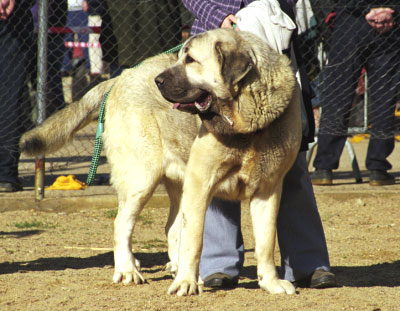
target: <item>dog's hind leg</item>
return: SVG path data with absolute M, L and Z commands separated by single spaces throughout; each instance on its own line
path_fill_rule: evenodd
M 295 294 L 295 287 L 288 281 L 279 279 L 274 260 L 274 254 L 276 234 L 276 225 L 282 189 L 282 183 L 277 182 L 274 186 L 275 190 L 260 194 L 251 199 L 250 206 L 255 242 L 255 253 L 257 260 L 257 273 L 260 287 L 272 294 L 280 294 L 280 293 Z
M 168 240 L 168 251 L 170 262 L 168 262 L 166 266 L 166 270 L 175 276 L 177 271 L 178 265 L 178 255 L 180 242 L 180 238 L 182 222 L 182 215 L 179 211 L 180 202 L 182 194 L 182 183 L 177 181 L 167 179 L 163 181 L 170 199 L 170 210 L 168 218 L 166 225 L 165 230 Z
M 160 171 L 150 169 L 145 171 L 145 168 L 140 169 L 136 166 L 135 176 L 131 175 L 130 172 L 125 172 L 125 178 L 129 178 L 122 185 L 121 183 L 117 186 L 119 203 L 118 213 L 114 223 L 114 251 L 115 271 L 113 277 L 113 282 L 118 283 L 128 284 L 132 282 L 139 284 L 146 282 L 140 272 L 140 262 L 133 256 L 131 245 L 133 230 L 139 215 L 145 205 L 152 195 L 161 178 Z

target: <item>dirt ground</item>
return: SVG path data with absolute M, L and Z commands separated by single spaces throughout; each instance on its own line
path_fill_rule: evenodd
M 396 147 L 396 153 L 391 157 L 397 182 L 395 186 L 369 187 L 367 174 L 363 166 L 366 144 L 362 142 L 355 147 L 365 183 L 355 184 L 345 156 L 336 175 L 335 185 L 330 187 L 315 187 L 316 197 L 324 227 L 331 260 L 332 270 L 337 276 L 340 287 L 320 290 L 298 289 L 295 295 L 271 295 L 261 290 L 257 285 L 254 245 L 248 208 L 243 210 L 243 231 L 246 249 L 245 266 L 237 288 L 232 290 L 206 290 L 201 296 L 183 297 L 169 296 L 166 292 L 173 279 L 162 269 L 168 260 L 164 227 L 168 211 L 168 200 L 161 187 L 150 201 L 140 217 L 133 239 L 133 251 L 141 261 L 143 274 L 149 283 L 142 285 L 119 285 L 111 282 L 113 272 L 112 235 L 116 204 L 115 192 L 108 186 L 91 187 L 83 191 L 47 191 L 45 200 L 39 204 L 34 203 L 32 189 L 28 184 L 25 191 L 13 195 L 0 194 L 0 310 L 49 310 L 223 310 L 364 310 L 373 311 L 400 310 L 400 174 L 399 142 Z M 279 262 L 279 254 L 277 250 L 277 265 Z

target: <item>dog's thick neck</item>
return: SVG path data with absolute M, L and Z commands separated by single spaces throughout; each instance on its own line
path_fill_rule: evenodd
M 270 72 L 260 72 L 254 68 L 234 87 L 238 89 L 236 96 L 231 100 L 226 100 L 218 99 L 212 106 L 207 113 L 201 113 L 200 116 L 207 130 L 213 133 L 217 136 L 254 133 L 267 127 L 284 113 L 292 99 L 294 92 L 295 78 L 290 66 L 280 67 L 279 75 L 275 72 L 276 68 L 272 68 Z M 285 80 L 280 77 L 283 69 Z M 286 58 L 280 59 L 285 63 L 289 61 Z
M 249 136 L 259 135 L 260 131 L 249 133 L 239 133 L 233 130 L 233 128 L 226 122 L 222 119 L 221 115 L 211 112 L 200 115 L 204 129 L 216 137 L 216 139 L 226 146 L 233 148 L 238 148 L 242 149 L 244 148 L 248 148 L 252 140 Z M 200 131 L 199 134 L 201 136 L 206 132 Z

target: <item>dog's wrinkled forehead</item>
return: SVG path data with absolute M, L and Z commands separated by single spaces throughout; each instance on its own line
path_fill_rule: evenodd
M 179 56 L 180 58 L 185 56 L 187 55 L 191 55 L 202 58 L 207 56 L 211 51 L 212 53 L 212 47 L 213 47 L 210 36 L 206 33 L 202 33 L 191 37 L 186 41 L 184 45 L 180 51 Z
M 236 32 L 229 29 L 219 29 L 215 30 L 212 30 L 193 36 L 186 41 L 179 54 L 177 65 L 183 65 L 185 71 L 189 79 L 193 83 L 202 83 L 211 84 L 219 82 L 221 88 L 224 78 L 223 68 L 224 64 L 230 64 L 224 60 L 226 60 L 231 57 L 240 46 L 240 41 Z M 214 85 L 213 90 L 218 86 Z
M 238 42 L 234 31 L 229 32 L 228 29 L 220 29 L 216 30 L 213 30 L 198 34 L 191 37 L 186 41 L 179 53 L 179 58 L 189 55 L 195 59 L 200 61 L 201 59 L 207 60 L 214 55 L 215 51 L 215 46 L 216 42 L 226 45 L 235 46 Z
M 191 86 L 205 90 L 213 94 L 220 99 L 232 99 L 237 93 L 237 85 L 253 67 L 254 61 L 252 57 L 251 48 L 247 47 L 242 35 L 235 31 L 230 29 L 217 29 L 208 31 L 190 38 L 186 42 L 179 53 L 179 58 L 176 64 L 172 67 L 175 72 L 174 77 L 179 72 Z

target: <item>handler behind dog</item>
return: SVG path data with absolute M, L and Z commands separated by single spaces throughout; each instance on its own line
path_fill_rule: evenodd
M 287 174 L 284 181 L 281 203 L 277 223 L 277 232 L 281 255 L 281 269 L 284 278 L 301 286 L 316 288 L 323 288 L 336 286 L 336 279 L 334 274 L 330 272 L 330 263 L 323 229 L 311 184 L 305 156 L 308 143 L 314 140 L 314 122 L 311 105 L 311 87 L 302 66 L 302 60 L 298 52 L 294 34 L 292 41 L 296 61 L 301 73 L 302 94 L 306 112 L 308 125 L 303 128 L 303 136 L 302 147 L 292 168 Z M 216 287 L 234 287 L 238 281 L 238 277 L 244 261 L 244 246 L 240 225 L 240 203 L 226 201 L 214 198 L 207 211 L 205 221 L 203 249 L 200 264 L 200 275 L 204 282 L 205 286 Z M 239 9 L 249 5 L 254 0 L 207 0 L 183 0 L 184 6 L 196 16 L 191 32 L 192 35 L 216 28 L 232 28 L 237 22 L 235 15 Z M 296 0 L 279 0 L 279 4 L 282 10 L 294 20 L 293 7 Z M 273 4 L 278 4 L 277 0 L 268 0 Z

